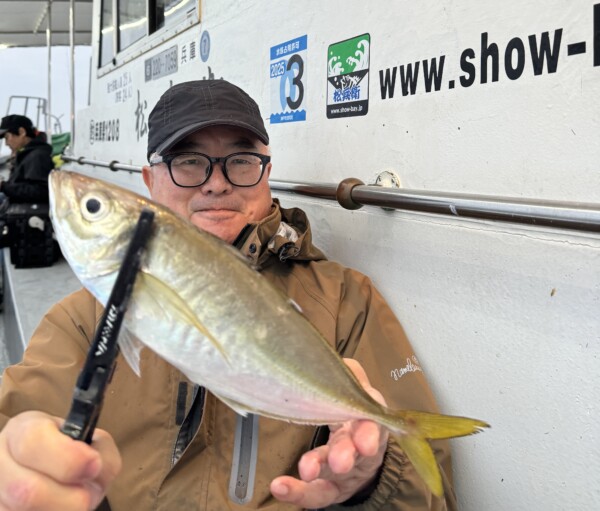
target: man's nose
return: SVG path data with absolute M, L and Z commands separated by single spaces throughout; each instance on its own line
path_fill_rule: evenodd
M 202 186 L 203 189 L 207 191 L 213 191 L 215 192 L 220 191 L 227 190 L 232 188 L 232 186 L 226 178 L 225 175 L 224 165 L 223 162 L 215 162 L 212 166 L 212 171 L 210 176 L 208 180 Z

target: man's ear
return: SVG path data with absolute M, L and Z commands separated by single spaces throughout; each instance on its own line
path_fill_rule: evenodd
M 151 166 L 146 165 L 142 167 L 142 176 L 145 184 L 148 189 L 149 193 L 152 194 L 152 192 L 154 181 L 154 175 L 150 167 Z
M 18 129 L 18 133 L 20 137 L 25 136 L 27 133 L 24 127 L 19 127 Z

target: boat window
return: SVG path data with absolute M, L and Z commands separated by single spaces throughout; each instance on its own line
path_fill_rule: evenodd
M 199 0 L 101 0 L 101 25 L 100 46 L 98 66 L 100 70 L 100 75 L 108 72 L 117 67 L 162 44 L 166 39 L 200 21 L 199 8 Z
M 119 0 L 119 51 L 124 50 L 143 37 L 147 34 L 147 25 L 146 0 Z
M 156 0 L 156 29 L 160 29 L 164 27 L 171 27 L 177 25 L 182 20 L 186 18 L 189 13 L 195 9 L 196 5 L 195 0 Z
M 101 33 L 99 65 L 103 66 L 111 62 L 115 55 L 114 39 L 115 41 L 114 32 L 113 7 L 112 0 L 102 0 Z

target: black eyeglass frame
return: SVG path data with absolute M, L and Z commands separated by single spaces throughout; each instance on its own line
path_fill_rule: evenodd
M 176 186 L 184 188 L 194 188 L 204 185 L 210 178 L 214 169 L 214 164 L 221 163 L 222 172 L 225 178 L 232 186 L 241 187 L 252 187 L 257 185 L 262 179 L 267 165 L 271 160 L 271 156 L 247 151 L 243 151 L 230 154 L 224 157 L 212 157 L 203 153 L 195 152 L 183 152 L 170 154 L 162 156 L 156 155 L 150 159 L 150 167 L 162 163 L 166 164 L 172 181 Z M 209 162 L 209 167 L 206 173 L 206 177 L 201 183 L 194 185 L 181 185 L 175 181 L 171 168 L 172 161 L 177 157 L 185 155 L 192 155 L 205 157 Z M 228 159 L 241 155 L 251 155 L 257 157 L 261 160 L 261 170 L 260 175 L 255 183 L 248 185 L 240 185 L 232 182 L 228 175 L 226 163 Z

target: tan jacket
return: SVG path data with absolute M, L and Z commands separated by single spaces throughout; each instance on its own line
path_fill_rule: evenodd
M 141 379 L 135 375 L 121 356 L 108 389 L 98 427 L 107 430 L 115 440 L 123 457 L 123 469 L 110 488 L 108 498 L 112 511 L 189 510 L 217 511 L 244 509 L 281 510 L 296 509 L 274 500 L 269 491 L 269 481 L 282 474 L 297 475 L 297 464 L 301 455 L 311 448 L 317 428 L 259 418 L 258 452 L 252 500 L 242 505 L 234 502 L 228 497 L 237 415 L 212 395 L 193 385 L 178 371 L 146 349 L 142 352 Z M 258 225 L 249 226 L 236 243 L 273 284 L 284 290 L 342 356 L 355 358 L 363 365 L 374 387 L 381 391 L 390 406 L 397 408 L 438 411 L 431 392 L 400 324 L 370 280 L 358 272 L 329 261 L 312 245 L 310 228 L 303 212 L 297 209 L 285 210 L 275 203 L 270 215 Z M 0 426 L 17 413 L 28 410 L 41 410 L 57 416 L 67 415 L 75 382 L 102 312 L 102 306 L 85 290 L 79 290 L 52 307 L 35 331 L 21 363 L 8 368 L 4 374 L 0 396 Z M 451 479 L 451 463 L 447 442 L 435 442 L 434 447 L 446 487 L 445 501 L 432 497 L 398 447 L 390 441 L 377 487 L 365 501 L 352 507 L 334 506 L 329 509 L 392 510 L 443 510 L 455 508 Z

